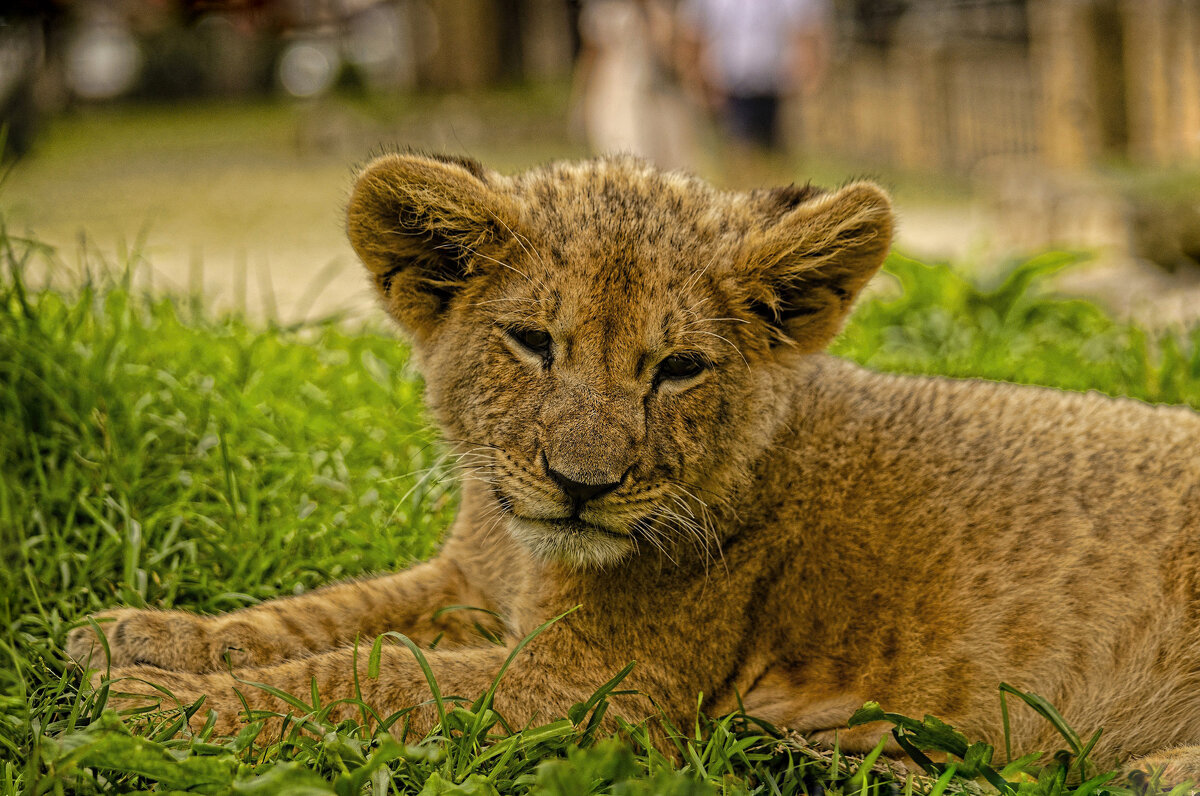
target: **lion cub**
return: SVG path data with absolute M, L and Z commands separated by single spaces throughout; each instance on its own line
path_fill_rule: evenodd
M 1003 680 L 1048 697 L 1078 728 L 1106 727 L 1099 753 L 1125 759 L 1200 740 L 1200 416 L 1190 410 L 1005 384 L 875 374 L 821 354 L 887 253 L 894 223 L 889 199 L 875 184 L 855 183 L 834 192 L 795 187 L 735 194 L 627 157 L 554 164 L 514 176 L 499 175 L 470 160 L 405 154 L 381 157 L 362 171 L 348 206 L 348 233 L 387 310 L 410 336 L 424 376 L 429 406 L 465 466 L 460 512 L 439 557 L 397 574 L 338 585 L 219 616 L 122 609 L 105 615 L 113 677 L 151 680 L 189 701 L 205 693 L 223 731 L 235 729 L 243 706 L 284 711 L 286 705 L 224 672 L 229 655 L 239 678 L 306 695 L 315 681 L 324 703 L 361 696 L 382 716 L 412 706 L 412 728 L 427 731 L 436 719 L 425 677 L 407 648 L 385 645 L 381 676 L 368 678 L 365 640 L 389 630 L 438 646 L 425 654 L 444 693 L 472 698 L 486 690 L 515 643 L 551 616 L 582 607 L 538 636 L 509 667 L 495 701 L 512 726 L 557 717 L 632 660 L 635 695 L 617 697 L 612 711 L 634 721 L 654 714 L 651 700 L 679 725 L 687 724 L 702 691 L 709 711 L 745 710 L 781 725 L 828 739 L 868 699 L 909 715 L 936 714 L 977 738 L 1003 742 L 997 686 Z M 1031 713 L 1013 715 L 1013 742 L 1022 750 L 1052 747 L 1054 730 Z M 68 639 L 72 657 L 104 668 L 95 636 L 83 626 Z M 842 749 L 866 749 L 880 736 L 878 726 L 840 734 Z M 1184 749 L 1173 757 L 1184 774 L 1199 756 Z M 122 688 L 155 696 L 155 689 L 130 679 Z M 478 635 L 480 625 L 506 642 L 498 646 Z

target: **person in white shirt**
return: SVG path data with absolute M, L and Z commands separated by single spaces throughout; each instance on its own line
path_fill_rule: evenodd
M 683 68 L 695 92 L 712 109 L 722 113 L 729 133 L 735 138 L 769 148 L 778 146 L 778 117 L 781 100 L 797 93 L 810 95 L 820 83 L 828 58 L 828 7 L 825 0 L 684 0 L 679 11 L 685 41 Z

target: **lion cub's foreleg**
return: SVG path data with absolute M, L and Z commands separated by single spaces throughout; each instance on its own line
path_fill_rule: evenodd
M 266 683 L 308 703 L 315 690 L 319 704 L 312 708 L 337 722 L 345 719 L 362 720 L 373 726 L 384 720 L 397 731 L 405 727 L 418 738 L 428 732 L 439 719 L 424 669 L 409 649 L 395 644 L 383 644 L 376 676 L 370 671 L 372 645 L 364 643 L 263 667 L 203 673 L 168 671 L 142 666 L 113 669 L 110 702 L 119 707 L 157 705 L 164 708 L 190 704 L 205 695 L 204 707 L 191 718 L 194 731 L 206 723 L 208 710 L 216 711 L 215 729 L 218 734 L 234 734 L 248 718 L 244 707 L 265 712 L 270 720 L 263 742 L 275 737 L 282 725 L 280 715 L 306 713 L 257 685 Z M 564 716 L 571 705 L 585 699 L 621 666 L 571 642 L 571 636 L 551 630 L 540 636 L 510 662 L 495 697 L 495 706 L 511 727 L 521 727 L 535 721 L 549 721 Z M 512 647 L 491 644 L 453 649 L 436 649 L 423 652 L 444 700 L 471 702 L 489 689 L 514 651 Z M 615 697 L 608 715 L 637 720 L 653 713 L 650 701 L 639 695 L 625 694 Z
M 1156 779 L 1159 785 L 1168 789 L 1186 782 L 1192 782 L 1192 793 L 1200 788 L 1200 746 L 1187 746 L 1163 750 L 1131 762 L 1126 769 L 1127 777 L 1135 784 L 1145 786 Z
M 175 671 L 206 672 L 232 667 L 260 666 L 345 645 L 389 631 L 399 631 L 426 645 L 440 636 L 457 643 L 477 637 L 477 623 L 490 631 L 497 630 L 488 614 L 477 611 L 439 612 L 447 606 L 466 605 L 484 608 L 483 596 L 473 591 L 454 560 L 441 557 L 392 575 L 331 585 L 305 595 L 272 600 L 245 609 L 210 617 L 179 611 L 116 609 L 95 616 L 106 637 L 113 667 L 146 665 Z M 90 624 L 72 629 L 67 638 L 67 653 L 85 668 L 106 669 L 104 646 Z

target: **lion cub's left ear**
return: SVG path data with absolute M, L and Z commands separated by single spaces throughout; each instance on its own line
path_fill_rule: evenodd
M 882 265 L 891 243 L 894 221 L 890 198 L 879 186 L 868 182 L 858 182 L 831 193 L 810 190 L 781 189 L 756 196 L 771 220 L 753 239 L 741 283 L 752 309 L 768 322 L 780 341 L 791 340 L 804 352 L 818 351 L 828 344 L 838 332 L 857 295 Z

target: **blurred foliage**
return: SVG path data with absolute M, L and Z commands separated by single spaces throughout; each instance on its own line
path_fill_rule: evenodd
M 1043 385 L 1078 391 L 1093 390 L 1155 402 L 1200 406 L 1200 327 L 1158 333 L 1115 319 L 1097 305 L 1082 299 L 1058 296 L 1048 289 L 1048 277 L 1082 260 L 1082 255 L 1056 252 L 1041 255 L 1012 266 L 993 285 L 983 282 L 947 265 L 926 265 L 897 254 L 890 256 L 884 272 L 898 283 L 899 291 L 884 289 L 862 304 L 832 351 L 882 371 L 972 377 Z

